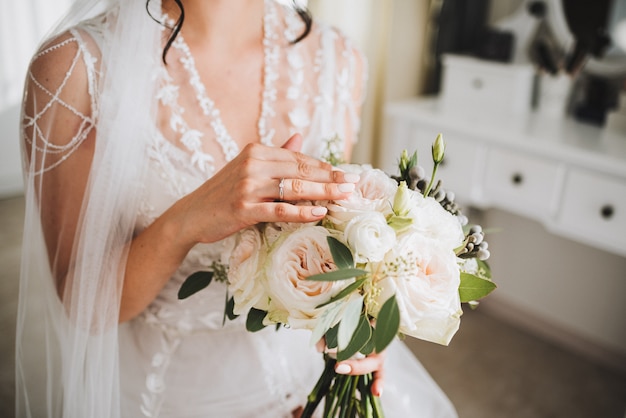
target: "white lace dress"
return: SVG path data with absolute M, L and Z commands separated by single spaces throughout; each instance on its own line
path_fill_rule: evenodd
M 119 371 L 122 417 L 290 417 L 293 410 L 304 403 L 322 369 L 322 358 L 309 343 L 309 332 L 269 328 L 257 333 L 248 333 L 242 320 L 224 321 L 225 285 L 217 282 L 186 300 L 178 301 L 177 292 L 184 279 L 195 271 L 204 270 L 220 257 L 229 240 L 209 245 L 198 245 L 192 249 L 180 267 L 158 296 L 142 314 L 119 328 Z M 330 27 L 315 24 L 309 36 L 297 44 L 290 43 L 303 29 L 302 23 L 296 12 L 267 0 L 264 27 L 263 85 L 256 140 L 269 145 L 280 146 L 291 133 L 300 132 L 304 138 L 303 152 L 321 158 L 331 150 L 342 149 L 342 141 L 354 141 L 358 130 L 360 108 L 365 77 L 363 59 L 346 38 Z M 148 150 L 149 166 L 145 181 L 137 191 L 141 197 L 136 233 L 145 228 L 177 200 L 191 192 L 237 155 L 240 148 L 227 129 L 236 119 L 231 115 L 222 115 L 197 69 L 194 59 L 183 37 L 179 35 L 168 54 L 168 64 L 159 66 L 149 76 L 158 79 L 158 118 Z M 53 54 L 67 54 L 66 81 L 51 87 L 31 73 L 29 82 L 44 93 L 51 105 L 60 105 L 78 121 L 70 139 L 43 168 L 42 173 L 55 170 L 81 146 L 93 128 L 98 115 L 99 74 L 102 68 L 97 50 L 105 43 L 107 19 L 101 18 L 84 23 L 45 46 L 36 58 Z M 453 417 L 457 414 L 446 397 L 404 345 L 397 341 L 388 350 L 383 404 L 388 417 Z M 76 77 L 82 77 L 89 97 L 88 107 L 76 105 L 64 89 Z M 24 123 L 27 140 L 32 144 L 43 118 L 43 112 L 32 115 L 26 109 Z M 37 139 L 45 142 L 45 133 Z

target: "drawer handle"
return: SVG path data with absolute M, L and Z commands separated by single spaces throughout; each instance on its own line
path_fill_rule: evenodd
M 520 185 L 522 184 L 524 179 L 522 174 L 520 173 L 514 173 L 511 178 L 512 183 L 516 185 Z
M 612 218 L 614 214 L 615 211 L 613 206 L 609 204 L 607 204 L 601 207 L 600 213 L 603 219 L 608 220 Z
M 484 84 L 483 80 L 480 78 L 474 78 L 472 81 L 472 85 L 475 89 L 479 90 L 482 89 L 482 88 Z

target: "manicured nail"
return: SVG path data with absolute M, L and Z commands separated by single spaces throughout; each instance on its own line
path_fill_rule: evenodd
M 349 183 L 356 183 L 360 180 L 360 176 L 358 174 L 354 173 L 345 173 L 344 176 L 344 180 Z
M 352 369 L 351 368 L 348 364 L 340 364 L 335 368 L 336 373 L 341 374 L 348 374 L 350 373 Z
M 324 207 L 314 207 L 312 210 L 312 214 L 315 216 L 323 216 L 327 213 L 327 209 Z
M 339 184 L 338 187 L 339 191 L 343 193 L 348 193 L 354 191 L 355 187 L 355 184 L 353 183 L 341 183 L 343 184 Z

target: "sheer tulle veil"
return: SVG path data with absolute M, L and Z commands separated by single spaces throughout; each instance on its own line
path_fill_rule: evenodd
M 90 172 L 78 219 L 62 299 L 58 295 L 53 274 L 57 254 L 50 254 L 50 238 L 46 246 L 41 221 L 41 198 L 47 173 L 45 166 L 56 156 L 52 148 L 41 146 L 23 147 L 26 208 L 17 328 L 16 367 L 16 416 L 21 417 L 120 417 L 119 361 L 117 348 L 119 304 L 128 244 L 132 237 L 139 202 L 135 191 L 141 185 L 146 165 L 145 143 L 154 133 L 154 70 L 160 57 L 160 26 L 147 14 L 145 0 L 76 0 L 66 16 L 48 39 L 60 35 L 78 23 L 102 13 L 107 13 L 107 28 L 91 55 L 100 75 L 92 95 L 92 114 L 96 136 Z M 55 118 L 46 117 L 38 126 L 43 137 L 47 135 L 45 122 Z M 159 0 L 150 2 L 150 7 L 160 8 Z

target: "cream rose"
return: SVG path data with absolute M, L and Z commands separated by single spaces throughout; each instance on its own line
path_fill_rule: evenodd
M 235 302 L 234 313 L 238 315 L 245 314 L 252 307 L 259 309 L 266 309 L 267 305 L 268 297 L 260 277 L 261 270 L 261 266 L 265 256 L 262 245 L 262 238 L 260 233 L 256 227 L 251 227 L 241 231 L 237 236 L 237 242 L 231 254 L 229 261 L 229 270 L 228 274 L 229 290 L 233 297 Z
M 382 261 L 386 254 L 394 245 L 396 241 L 395 231 L 388 224 L 383 214 L 376 212 L 369 212 L 358 216 L 349 221 L 345 228 L 344 235 L 349 246 L 353 252 L 357 263 L 375 262 Z
M 381 291 L 376 300 L 378 308 L 390 297 L 395 294 L 397 299 L 401 317 L 400 332 L 424 340 L 447 345 L 458 329 L 462 312 L 458 290 L 460 282 L 460 274 L 456 257 L 453 252 L 437 245 L 433 241 L 415 234 L 406 234 L 398 240 L 397 244 L 386 259 L 381 281 L 376 284 Z
M 357 184 L 355 190 L 348 199 L 331 202 L 327 205 L 328 211 L 327 219 L 339 230 L 344 230 L 347 223 L 355 217 L 370 212 L 378 212 L 389 217 L 392 213 L 392 204 L 397 188 L 396 182 L 388 177 L 385 173 L 380 170 L 374 169 L 367 167 L 358 172 L 361 178 Z
M 432 240 L 444 248 L 452 250 L 460 246 L 464 239 L 462 227 L 457 217 L 445 210 L 433 197 L 424 198 L 421 193 L 408 190 L 411 192 L 411 207 L 407 216 L 412 218 L 413 222 L 409 229 L 414 231 L 423 236 Z
M 313 275 L 328 272 L 336 269 L 328 246 L 327 239 L 329 232 L 324 227 L 308 225 L 285 234 L 275 243 L 268 256 L 265 272 L 268 289 L 271 298 L 268 308 L 267 321 L 272 322 L 279 322 L 287 324 L 296 329 L 315 329 L 317 318 L 322 311 L 315 307 L 326 302 L 352 281 L 344 280 L 336 282 L 326 282 L 308 281 L 307 278 Z

